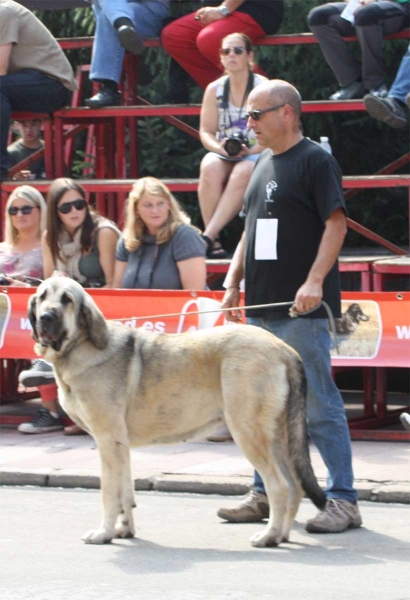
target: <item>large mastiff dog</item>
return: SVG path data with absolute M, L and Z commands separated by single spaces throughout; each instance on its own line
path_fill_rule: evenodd
M 158 334 L 129 329 L 123 325 L 106 321 L 92 299 L 78 283 L 64 276 L 43 281 L 29 301 L 29 312 L 37 354 L 53 364 L 58 385 L 61 404 L 70 417 L 95 437 L 101 458 L 102 470 L 101 483 L 104 512 L 100 527 L 87 533 L 83 539 L 86 543 L 99 544 L 110 542 L 113 537 L 133 537 L 135 532 L 132 511 L 135 505 L 130 465 L 130 447 L 159 443 L 170 443 L 205 435 L 225 419 L 236 443 L 263 478 L 270 504 L 270 517 L 265 529 L 251 538 L 252 545 L 260 547 L 276 545 L 288 539 L 304 490 L 318 508 L 324 508 L 325 497 L 312 471 L 307 440 L 305 411 L 306 385 L 304 370 L 298 354 L 271 334 L 259 328 L 239 325 L 181 334 Z

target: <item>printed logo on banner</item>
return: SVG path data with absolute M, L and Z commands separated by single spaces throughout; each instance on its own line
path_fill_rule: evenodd
M 215 326 L 224 324 L 224 316 L 221 310 L 220 312 L 221 303 L 211 298 L 199 297 L 195 299 L 187 301 L 182 308 L 177 329 L 177 333 L 181 333 L 183 332 L 211 328 Z M 203 314 L 192 314 L 192 313 L 202 311 L 216 311 Z
M 5 335 L 10 317 L 11 311 L 11 304 L 10 299 L 7 294 L 0 293 L 0 348 L 4 347 L 3 346 Z
M 339 356 L 336 352 L 335 345 L 332 340 L 331 356 L 337 358 L 374 358 L 378 353 L 382 337 L 383 329 L 379 306 L 377 302 L 371 301 L 354 302 L 350 301 L 342 301 L 342 317 L 335 320 L 335 324 L 339 349 Z

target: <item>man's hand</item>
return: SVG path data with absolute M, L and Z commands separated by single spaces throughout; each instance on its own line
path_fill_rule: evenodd
M 219 12 L 218 8 L 208 7 L 203 7 L 196 12 L 195 20 L 198 20 L 203 27 L 215 21 L 220 20 L 226 18 Z
M 238 307 L 240 300 L 240 292 L 239 288 L 235 287 L 231 287 L 226 290 L 222 303 L 221 308 L 229 308 Z M 226 320 L 234 323 L 242 322 L 242 310 L 228 310 L 223 312 Z
M 323 295 L 323 288 L 321 284 L 317 283 L 313 283 L 306 281 L 299 289 L 296 294 L 294 302 L 295 308 L 297 312 L 304 312 L 308 311 L 317 306 L 321 302 Z

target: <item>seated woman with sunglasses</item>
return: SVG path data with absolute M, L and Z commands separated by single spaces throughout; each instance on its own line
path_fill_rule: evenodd
M 85 287 L 112 287 L 115 259 L 115 249 L 120 233 L 116 226 L 110 221 L 99 216 L 90 210 L 83 188 L 74 180 L 66 178 L 59 178 L 54 181 L 50 187 L 47 198 L 48 211 L 47 222 L 47 229 L 43 236 L 42 242 L 45 279 L 55 274 L 71 277 Z
M 220 51 L 221 59 L 226 75 L 210 84 L 205 91 L 200 118 L 200 137 L 203 145 L 208 151 L 201 163 L 198 193 L 200 208 L 205 227 L 203 238 L 207 246 L 207 258 L 220 259 L 230 256 L 222 247 L 218 237 L 221 230 L 240 212 L 243 202 L 243 196 L 256 162 L 262 149 L 257 143 L 253 131 L 247 128 L 246 105 L 248 95 L 253 88 L 267 79 L 253 72 L 253 53 L 250 39 L 242 33 L 234 33 L 223 39 Z
M 5 241 L 0 244 L 0 272 L 2 280 L 1 285 L 22 286 L 38 285 L 43 278 L 43 262 L 41 244 L 41 237 L 46 225 L 46 215 L 47 209 L 45 201 L 41 193 L 31 186 L 24 185 L 15 188 L 10 195 L 6 204 L 5 227 Z M 36 383 L 28 385 L 24 381 L 24 375 L 32 372 L 40 362 L 44 365 L 44 374 L 43 381 L 47 384 L 40 387 L 41 405 L 38 411 L 30 422 L 19 425 L 18 430 L 24 433 L 41 433 L 63 429 L 63 425 L 58 412 L 57 392 L 52 370 L 44 361 L 34 360 L 30 369 L 20 372 L 19 381 L 26 387 L 37 387 Z
M 166 186 L 158 178 L 146 177 L 136 181 L 128 198 L 126 212 L 126 222 L 123 234 L 117 245 L 115 271 L 113 288 L 147 289 L 176 289 L 205 290 L 206 284 L 205 249 L 198 232 L 190 223 L 188 216 L 182 211 L 177 201 Z
M 46 204 L 40 192 L 31 186 L 25 185 L 15 188 L 10 195 L 6 204 L 5 227 L 5 241 L 0 244 L 0 273 L 3 285 L 29 286 L 32 280 L 34 285 L 43 279 L 43 264 L 41 246 L 41 235 L 44 230 L 46 222 Z
M 83 188 L 74 180 L 66 178 L 59 178 L 54 181 L 50 187 L 47 197 L 47 230 L 43 233 L 42 246 L 45 279 L 51 276 L 65 276 L 73 278 L 84 287 L 112 287 L 115 259 L 115 250 L 120 232 L 112 222 L 99 216 L 90 210 Z M 65 428 L 65 433 L 69 435 L 77 435 L 84 432 L 76 425 Z

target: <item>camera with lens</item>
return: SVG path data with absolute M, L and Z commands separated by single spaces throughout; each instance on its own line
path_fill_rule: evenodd
M 249 148 L 249 142 L 246 136 L 241 132 L 235 132 L 225 141 L 224 148 L 228 155 L 231 157 L 238 155 L 242 149 L 242 144 Z

